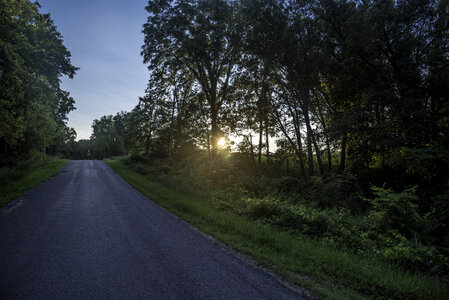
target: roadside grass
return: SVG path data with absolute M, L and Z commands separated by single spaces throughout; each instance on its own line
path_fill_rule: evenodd
M 51 159 L 42 165 L 33 168 L 20 177 L 15 180 L 0 183 L 0 207 L 2 207 L 11 201 L 17 198 L 23 194 L 27 191 L 36 186 L 47 179 L 55 174 L 60 170 L 62 166 L 63 166 L 70 161 L 67 159 Z
M 300 285 L 320 297 L 334 299 L 363 299 L 367 298 L 390 299 L 448 299 L 449 294 L 447 285 L 438 279 L 429 277 L 420 273 L 411 273 L 384 262 L 370 260 L 345 251 L 333 248 L 316 240 L 277 228 L 273 226 L 256 221 L 250 220 L 241 215 L 218 209 L 207 201 L 196 199 L 181 192 L 152 181 L 147 177 L 132 171 L 120 160 L 104 159 L 106 163 L 126 181 L 146 196 L 194 226 L 240 252 L 248 255 L 254 259 L 261 265 L 270 269 L 291 283 Z

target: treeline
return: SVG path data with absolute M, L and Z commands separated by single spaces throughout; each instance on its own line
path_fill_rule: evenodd
M 124 154 L 129 154 L 131 145 L 133 145 L 132 151 L 139 151 L 136 147 L 141 137 L 138 135 L 138 131 L 132 126 L 134 119 L 134 114 L 125 112 L 120 112 L 114 116 L 110 115 L 101 117 L 99 120 L 94 120 L 92 126 L 92 134 L 90 139 L 84 139 L 77 141 L 70 141 L 66 146 L 63 152 L 64 156 L 74 159 L 102 159 L 106 157 L 123 155 Z
M 197 148 L 210 151 L 211 156 L 216 156 L 218 139 L 232 135 L 244 138 L 238 149 L 252 154 L 260 164 L 263 153 L 270 160 L 269 140 L 276 136 L 278 157 L 294 155 L 301 174 L 305 178 L 345 170 L 359 173 L 370 178 L 373 172 L 381 172 L 381 178 L 396 177 L 398 185 L 405 185 L 404 176 L 413 177 L 413 182 L 432 180 L 447 184 L 446 169 L 449 157 L 448 113 L 449 59 L 448 1 L 307 1 L 150 1 L 146 9 L 150 17 L 144 26 L 145 42 L 141 52 L 151 72 L 146 94 L 132 112 L 105 117 L 94 122 L 92 139 L 104 144 L 107 154 L 132 151 L 178 153 Z M 121 147 L 114 146 L 118 140 Z
M 71 55 L 64 45 L 62 36 L 57 30 L 49 14 L 40 14 L 38 3 L 25 0 L 0 0 L 0 167 L 8 165 L 15 165 L 21 160 L 41 160 L 47 153 L 59 153 L 65 146 L 68 141 L 73 141 L 76 137 L 76 133 L 73 128 L 67 127 L 67 114 L 74 109 L 74 99 L 65 91 L 60 88 L 60 78 L 65 75 L 71 78 L 75 75 L 77 68 L 72 65 L 70 59 Z
M 219 138 L 231 134 L 243 135 L 250 145 L 246 148 L 268 152 L 268 137 L 274 135 L 280 136 L 280 145 L 296 155 L 303 176 L 324 175 L 335 169 L 363 170 L 380 169 L 387 172 L 391 169 L 411 173 L 422 172 L 424 167 L 441 172 L 448 157 L 448 94 L 446 89 L 449 85 L 447 1 L 265 1 L 151 1 L 146 8 L 149 14 L 148 20 L 144 27 L 145 39 L 142 54 L 151 71 L 151 76 L 146 97 L 140 100 L 139 108 L 144 106 L 152 137 L 174 134 L 173 144 L 165 143 L 166 147 L 180 150 L 185 142 L 209 149 L 215 155 Z M 334 158 L 331 153 L 340 153 Z

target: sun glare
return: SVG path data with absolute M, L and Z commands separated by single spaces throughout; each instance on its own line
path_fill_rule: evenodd
M 218 146 L 221 147 L 225 146 L 226 142 L 226 139 L 223 137 L 219 139 L 217 143 Z

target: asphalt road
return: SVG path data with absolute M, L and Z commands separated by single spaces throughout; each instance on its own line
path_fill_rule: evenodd
M 148 199 L 130 186 L 101 161 L 71 161 L 57 175 L 0 210 L 0 299 L 302 299 L 299 295 L 286 288 L 276 279 L 261 270 L 252 267 L 231 253 L 215 245 L 211 240 Z

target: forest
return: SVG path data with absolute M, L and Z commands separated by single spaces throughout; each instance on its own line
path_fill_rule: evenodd
M 4 187 L 27 174 L 30 170 L 49 162 L 47 155 L 57 155 L 66 148 L 69 141 L 75 142 L 76 134 L 74 129 L 67 126 L 68 113 L 75 109 L 75 101 L 68 92 L 61 89 L 60 85 L 62 76 L 73 78 L 78 68 L 71 64 L 71 54 L 64 45 L 62 35 L 57 29 L 49 14 L 43 14 L 39 12 L 40 6 L 37 2 L 33 3 L 23 0 L 0 0 L 0 157 L 0 187 Z M 1 193 L 6 192 L 0 188 Z
M 117 157 L 130 169 L 159 183 L 203 201 L 215 209 L 317 241 L 326 247 L 339 249 L 370 260 L 385 262 L 412 274 L 421 274 L 447 287 L 449 269 L 449 117 L 449 0 L 378 1 L 374 0 L 221 0 L 149 1 L 146 8 L 148 18 L 142 29 L 144 39 L 141 55 L 150 72 L 147 89 L 130 112 L 123 111 L 93 120 L 91 139 L 76 141 L 76 132 L 66 126 L 68 112 L 74 109 L 74 100 L 58 86 L 62 75 L 73 76 L 77 68 L 70 64 L 70 55 L 48 15 L 39 15 L 36 3 L 2 0 L 0 33 L 0 144 L 1 166 L 11 166 L 49 152 L 71 159 L 98 159 Z M 366 282 L 355 288 L 362 293 L 390 298 L 391 291 L 380 283 Z M 398 289 L 392 298 L 430 298 Z

